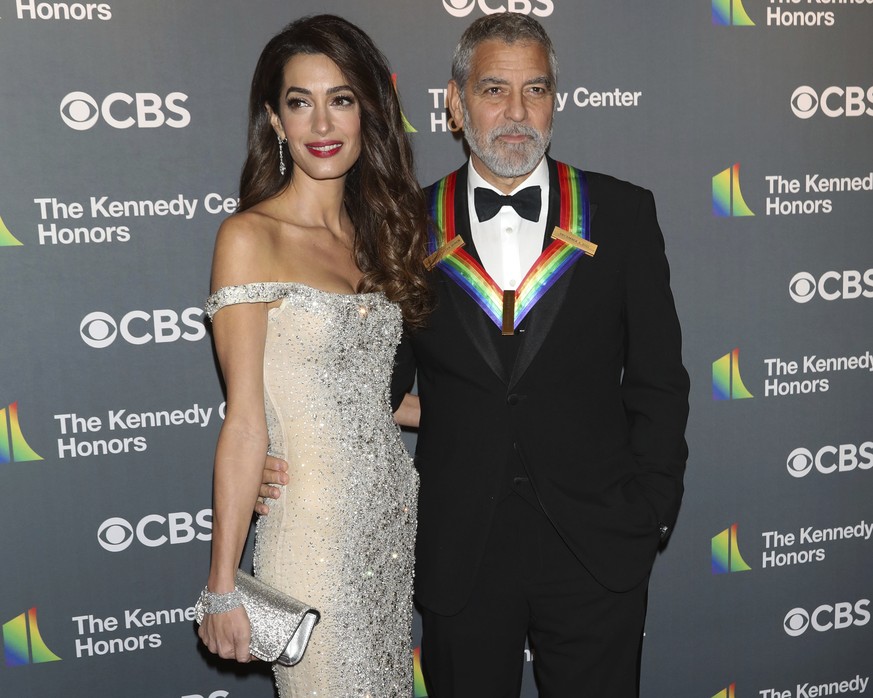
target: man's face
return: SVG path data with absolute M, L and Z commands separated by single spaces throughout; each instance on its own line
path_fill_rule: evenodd
M 449 107 L 454 120 L 463 127 L 476 169 L 487 180 L 496 179 L 509 180 L 525 176 L 535 168 L 543 156 L 551 138 L 555 88 L 546 51 L 540 44 L 529 42 L 505 43 L 490 39 L 478 45 L 473 55 L 469 79 L 462 95 L 453 80 L 448 87 Z

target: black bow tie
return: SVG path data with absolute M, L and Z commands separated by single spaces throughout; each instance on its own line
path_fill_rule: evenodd
M 538 220 L 541 206 L 541 186 L 530 186 L 510 196 L 502 195 L 490 189 L 479 187 L 474 188 L 474 201 L 477 217 L 480 222 L 492 219 L 503 206 L 512 206 L 521 217 L 534 222 Z

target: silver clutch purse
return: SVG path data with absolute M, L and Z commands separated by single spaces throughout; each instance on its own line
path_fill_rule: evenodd
M 242 604 L 248 615 L 251 626 L 250 653 L 261 660 L 292 666 L 302 659 L 313 629 L 320 619 L 319 611 L 255 578 L 242 570 L 237 570 L 235 578 L 236 587 L 242 598 Z M 199 625 L 207 612 L 202 595 L 195 606 L 195 617 Z

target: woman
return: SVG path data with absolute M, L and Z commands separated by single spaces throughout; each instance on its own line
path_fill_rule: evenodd
M 213 319 L 214 340 L 227 390 L 227 411 L 215 455 L 213 543 L 207 593 L 217 597 L 232 592 L 267 449 L 289 461 L 288 489 L 258 525 L 254 572 L 267 583 L 318 608 L 322 616 L 300 665 L 275 670 L 279 696 L 410 696 L 412 691 L 411 636 L 412 559 L 416 521 L 417 476 L 390 415 L 388 384 L 403 321 L 411 328 L 422 324 L 430 304 L 422 263 L 426 214 L 389 69 L 384 57 L 362 31 L 339 17 L 321 15 L 293 22 L 267 44 L 259 60 L 251 88 L 247 158 L 241 178 L 239 212 L 223 222 L 217 236 L 207 312 Z M 250 626 L 243 607 L 206 616 L 198 632 L 209 649 L 223 657 L 249 661 Z

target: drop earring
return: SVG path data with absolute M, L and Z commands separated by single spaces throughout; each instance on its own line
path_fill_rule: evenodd
M 284 162 L 283 150 L 283 146 L 287 143 L 287 138 L 280 138 L 277 136 L 279 148 L 279 170 L 280 176 L 284 177 L 286 170 L 286 166 Z

